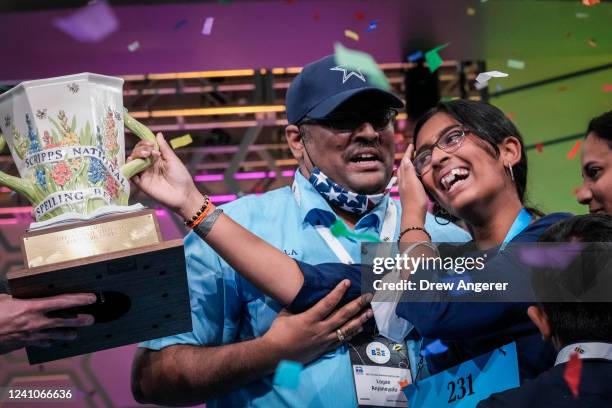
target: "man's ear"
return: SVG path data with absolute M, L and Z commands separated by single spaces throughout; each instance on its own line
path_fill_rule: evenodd
M 550 323 L 548 317 L 542 308 L 537 306 L 530 306 L 527 311 L 527 313 L 532 322 L 536 325 L 542 335 L 543 339 L 547 341 L 551 339 L 551 335 L 552 333 Z
M 509 136 L 504 139 L 500 145 L 500 155 L 503 161 L 504 165 L 510 164 L 514 167 L 521 159 L 522 152 L 521 151 L 521 142 L 517 137 L 513 136 Z
M 299 164 L 303 163 L 304 159 L 304 141 L 299 130 L 298 126 L 294 125 L 288 125 L 285 129 L 285 136 L 290 149 L 295 159 L 297 160 Z

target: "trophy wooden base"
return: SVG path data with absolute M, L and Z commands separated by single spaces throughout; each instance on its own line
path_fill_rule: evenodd
M 68 293 L 96 293 L 98 300 L 95 304 L 62 311 L 62 315 L 80 313 L 93 314 L 97 321 L 94 325 L 77 329 L 77 340 L 62 342 L 49 348 L 27 347 L 27 353 L 30 364 L 36 364 L 162 337 L 192 331 L 192 323 L 183 245 L 182 240 L 174 240 L 125 250 L 10 272 L 7 276 L 11 295 L 23 299 L 49 296 Z

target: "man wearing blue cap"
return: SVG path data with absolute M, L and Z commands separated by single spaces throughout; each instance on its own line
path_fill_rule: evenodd
M 306 407 L 353 407 L 357 405 L 346 340 L 351 338 L 372 315 L 364 296 L 334 311 L 346 288 L 338 287 L 311 309 L 296 315 L 286 314 L 278 303 L 267 297 L 241 277 L 194 233 L 185 238 L 193 323 L 193 332 L 146 342 L 134 361 L 132 390 L 138 401 L 168 405 L 190 405 L 206 402 L 208 407 L 277 406 Z M 241 225 L 296 259 L 313 264 L 328 262 L 358 263 L 361 259 L 360 242 L 331 234 L 330 227 L 338 217 L 358 233 L 375 234 L 385 241 L 396 241 L 399 231 L 401 208 L 389 197 L 394 161 L 393 119 L 403 103 L 394 95 L 373 86 L 361 71 L 336 64 L 332 55 L 305 66 L 287 91 L 286 107 L 289 124 L 286 129 L 286 138 L 299 166 L 292 186 L 271 191 L 261 196 L 247 196 L 223 206 L 224 211 Z M 305 364 L 297 389 L 273 383 L 272 375 L 280 360 L 296 360 Z M 426 227 L 435 241 L 466 241 L 469 235 L 454 225 L 439 226 L 428 216 Z

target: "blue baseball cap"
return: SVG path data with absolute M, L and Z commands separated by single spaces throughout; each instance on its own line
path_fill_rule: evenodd
M 289 124 L 296 124 L 307 117 L 313 119 L 323 119 L 345 102 L 356 96 L 371 98 L 373 107 L 403 108 L 403 102 L 393 94 L 376 87 L 368 80 L 367 76 L 358 69 L 350 69 L 336 63 L 334 56 L 330 55 L 306 65 L 291 83 L 286 95 L 286 109 Z

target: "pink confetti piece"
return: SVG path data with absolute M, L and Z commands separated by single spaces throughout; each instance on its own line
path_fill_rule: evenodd
M 210 35 L 212 31 L 214 21 L 214 17 L 207 17 L 203 25 L 202 32 L 203 35 Z
M 110 6 L 104 1 L 100 1 L 81 8 L 67 17 L 53 19 L 53 25 L 57 28 L 70 36 L 77 41 L 93 43 L 101 41 L 117 30 L 120 27 L 118 21 Z

